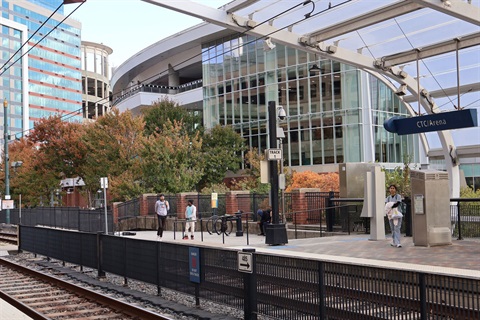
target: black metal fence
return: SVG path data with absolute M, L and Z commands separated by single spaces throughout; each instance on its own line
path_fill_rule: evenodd
M 40 207 L 36 208 L 10 209 L 10 224 L 20 224 L 26 226 L 44 226 L 56 228 L 76 230 L 86 232 L 105 232 L 105 212 L 104 208 L 92 210 L 85 210 L 74 207 Z M 107 209 L 107 217 L 109 232 L 114 232 L 113 218 L 111 211 Z M 0 223 L 6 223 L 6 216 L 3 212 L 0 216 Z
M 118 219 L 121 220 L 127 218 L 133 217 L 140 216 L 140 202 L 139 198 L 134 198 L 134 199 L 127 201 L 124 202 L 118 205 Z
M 313 259 L 307 259 L 258 253 L 241 253 L 232 249 L 188 246 L 188 245 L 140 240 L 112 236 L 34 227 L 20 226 L 19 249 L 63 261 L 98 269 L 99 276 L 106 272 L 156 285 L 160 294 L 162 288 L 169 288 L 195 297 L 198 305 L 204 299 L 227 305 L 244 311 L 244 319 L 256 319 L 258 315 L 276 319 L 454 319 L 480 319 L 480 278 L 445 275 L 405 268 L 357 265 L 353 263 L 345 264 Z M 239 257 L 247 254 L 252 254 L 251 265 L 240 273 Z M 192 267 L 193 258 L 197 268 Z
M 452 235 L 458 238 L 458 240 L 462 240 L 464 238 L 480 238 L 480 198 L 454 198 L 449 200 L 452 202 L 457 202 L 457 204 L 450 207 L 452 227 Z

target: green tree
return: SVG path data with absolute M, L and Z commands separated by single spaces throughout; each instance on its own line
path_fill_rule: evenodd
M 183 132 L 183 123 L 174 121 L 174 122 L 167 121 L 160 133 L 154 133 L 146 139 L 141 155 L 142 160 L 141 167 L 143 174 L 143 183 L 153 192 L 177 193 L 180 192 L 193 191 L 204 173 L 204 163 L 201 150 L 202 146 L 202 140 L 198 133 L 191 137 Z
M 158 133 L 163 130 L 163 126 L 169 122 L 183 123 L 182 132 L 190 136 L 194 136 L 197 131 L 202 131 L 201 120 L 201 116 L 180 106 L 177 102 L 176 102 L 166 97 L 159 100 L 151 106 L 142 110 L 145 122 L 145 134 L 148 136 L 154 133 Z
M 410 171 L 411 161 L 411 155 L 405 155 L 403 159 L 403 167 L 396 167 L 392 170 L 388 170 L 384 168 L 381 170 L 385 172 L 385 182 L 386 184 L 385 189 L 386 191 L 391 184 L 396 185 L 399 193 L 404 197 L 411 197 Z
M 213 184 L 221 184 L 228 170 L 235 172 L 241 168 L 242 161 L 241 154 L 245 149 L 244 140 L 239 134 L 235 132 L 231 126 L 226 126 L 224 127 L 217 125 L 203 135 L 202 151 L 205 165 L 204 174 L 199 184 L 200 184 L 199 188 L 202 189 Z
M 142 173 L 138 168 L 140 161 L 139 156 L 144 145 L 144 122 L 141 116 L 135 117 L 128 111 L 121 113 L 115 107 L 112 111 L 99 118 L 96 122 L 91 123 L 87 125 L 87 129 L 83 137 L 89 155 L 85 163 L 84 178 L 89 193 L 95 193 L 100 186 L 100 177 L 108 177 L 110 181 L 109 191 L 113 201 L 124 201 L 136 196 L 146 191 L 145 185 L 133 182 L 141 180 Z

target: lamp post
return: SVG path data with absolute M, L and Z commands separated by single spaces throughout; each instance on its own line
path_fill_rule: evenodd
M 10 196 L 9 165 L 8 142 L 8 117 L 7 113 L 8 109 L 8 103 L 5 97 L 4 99 L 3 105 L 4 107 L 4 155 L 5 177 L 5 200 L 10 200 Z M 6 216 L 6 224 L 10 224 L 10 211 L 11 210 L 7 209 L 5 210 Z
M 266 238 L 266 244 L 273 245 L 282 245 L 288 243 L 288 241 L 285 224 L 279 224 L 279 183 L 278 164 L 278 160 L 269 160 L 269 176 L 271 188 L 270 193 L 272 212 L 272 223 L 265 226 Z M 268 101 L 268 108 L 269 130 L 269 141 L 270 147 L 277 147 L 277 127 L 276 122 L 277 114 L 277 110 L 275 101 Z M 285 117 L 285 111 L 282 109 L 281 117 Z

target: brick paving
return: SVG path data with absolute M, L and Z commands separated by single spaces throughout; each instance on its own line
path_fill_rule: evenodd
M 404 263 L 414 270 L 416 266 L 438 267 L 442 272 L 455 273 L 455 269 L 463 269 L 480 278 L 480 239 L 474 240 L 457 240 L 452 237 L 452 245 L 424 247 L 420 246 L 414 246 L 412 237 L 401 237 L 402 248 L 390 247 L 391 239 L 388 234 L 386 240 L 374 241 L 368 240 L 369 235 L 359 234 L 299 239 L 290 239 L 287 245 L 273 246 L 265 245 L 265 237 L 250 234 L 248 246 L 245 233 L 243 237 L 235 237 L 233 234 L 223 239 L 221 236 L 204 233 L 203 242 L 198 232 L 194 241 L 181 240 L 181 233 L 177 232 L 175 240 L 172 232 L 165 232 L 163 241 L 172 241 L 195 245 L 220 246 L 234 248 L 254 248 L 259 252 L 267 252 L 275 254 L 285 254 L 297 256 L 313 257 L 317 256 L 324 258 L 328 256 L 329 260 L 339 259 L 343 261 L 348 257 L 352 263 L 356 259 L 363 262 L 376 259 L 377 265 L 392 265 L 392 263 Z M 135 237 L 143 239 L 155 240 L 157 234 L 153 231 L 141 231 Z

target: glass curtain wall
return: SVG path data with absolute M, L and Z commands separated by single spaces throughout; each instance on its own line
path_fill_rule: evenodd
M 359 70 L 340 63 L 318 58 L 313 54 L 276 44 L 274 49 L 265 51 L 263 41 L 247 36 L 239 38 L 222 39 L 204 46 L 202 59 L 203 68 L 205 127 L 210 128 L 216 125 L 232 125 L 244 138 L 250 148 L 257 148 L 260 154 L 267 148 L 278 147 L 268 145 L 267 105 L 269 101 L 274 101 L 283 106 L 287 114 L 287 120 L 278 122 L 285 132 L 285 138 L 281 140 L 284 154 L 285 165 L 292 166 L 319 165 L 363 161 L 362 152 L 362 128 L 360 107 Z M 402 154 L 413 149 L 413 139 L 388 136 L 383 127 L 383 120 L 392 115 L 405 114 L 405 109 L 401 107 L 398 98 L 378 81 L 374 90 L 382 94 L 375 97 L 377 109 L 372 111 L 376 117 L 375 137 L 377 145 L 375 150 L 386 149 L 376 158 L 382 162 L 401 162 Z M 315 63 L 321 68 L 320 72 L 313 74 L 308 69 Z
M 3 124 L 4 110 L 3 105 L 4 99 L 6 99 L 8 108 L 7 110 L 9 133 L 13 136 L 17 137 L 17 133 L 20 137 L 23 132 L 23 90 L 23 66 L 21 57 L 22 53 L 21 51 L 14 56 L 13 55 L 22 46 L 22 31 L 16 29 L 2 24 L 0 33 L 1 49 L 0 63 L 3 65 L 12 57 L 11 61 L 6 65 L 10 65 L 15 60 L 19 59 L 16 63 L 5 69 L 1 77 L 0 90 L 0 94 L 2 106 L 1 110 L 2 118 L 1 127 L 3 131 Z M 3 142 L 3 135 L 1 141 Z
M 30 41 L 38 44 L 29 52 L 29 69 L 28 74 L 29 82 L 30 126 L 33 127 L 33 122 L 38 119 L 62 113 L 69 113 L 68 121 L 82 121 L 81 105 L 82 97 L 81 70 L 80 47 L 81 47 L 80 30 L 70 25 L 65 21 L 58 28 L 54 29 L 60 21 L 37 12 L 34 7 L 25 2 L 12 2 L 3 9 L 7 14 L 9 19 L 27 26 L 30 33 L 36 31 L 45 20 L 45 25 L 34 35 Z M 30 2 L 48 9 L 54 9 L 63 2 L 59 1 L 37 1 Z M 46 38 L 42 39 L 49 31 L 53 31 Z

